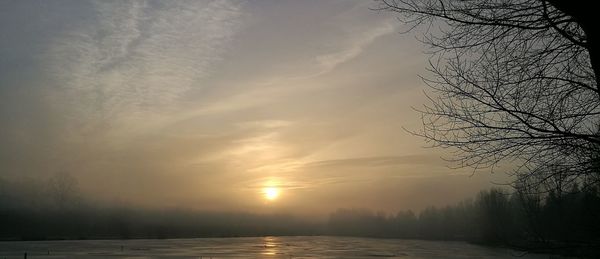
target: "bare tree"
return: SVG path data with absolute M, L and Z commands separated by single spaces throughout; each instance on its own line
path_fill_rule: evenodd
M 426 29 L 422 41 L 431 47 L 433 55 L 430 69 L 432 76 L 424 79 L 433 92 L 428 96 L 432 102 L 422 109 L 424 129 L 418 133 L 435 146 L 455 149 L 451 159 L 461 166 L 495 169 L 499 164 L 509 164 L 517 168 L 511 172 L 517 175 L 521 186 L 528 184 L 538 185 L 548 180 L 556 180 L 556 173 L 564 180 L 597 183 L 599 179 L 600 139 L 600 90 L 598 86 L 600 59 L 597 49 L 597 26 L 593 26 L 593 8 L 591 3 L 578 3 L 572 6 L 557 0 L 461 0 L 382 0 L 380 9 L 397 13 L 400 20 L 412 26 Z

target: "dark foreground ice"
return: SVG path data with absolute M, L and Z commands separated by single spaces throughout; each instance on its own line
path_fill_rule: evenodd
M 425 241 L 417 240 L 383 239 L 318 236 L 305 236 L 301 237 L 260 237 L 226 238 L 177 239 L 149 240 L 102 240 L 1 242 L 0 243 L 0 258 L 23 258 L 25 252 L 29 258 L 170 258 L 312 258 L 466 258 L 548 258 L 548 256 L 522 253 L 514 250 L 481 246 L 460 242 Z

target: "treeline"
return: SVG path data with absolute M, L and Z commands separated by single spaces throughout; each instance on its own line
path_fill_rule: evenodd
M 222 237 L 281 235 L 311 235 L 322 234 L 323 226 L 289 215 L 270 214 L 266 215 L 238 212 L 208 212 L 180 209 L 146 209 L 114 204 L 96 204 L 79 195 L 75 179 L 68 175 L 58 175 L 46 181 L 35 180 L 19 181 L 11 181 L 0 179 L 0 240 L 45 240 L 68 239 L 110 239 Z
M 460 240 L 505 245 L 528 248 L 533 247 L 550 247 L 564 249 L 571 247 L 593 247 L 597 250 L 600 243 L 600 193 L 598 187 L 592 187 L 581 190 L 574 184 L 568 192 L 527 193 L 519 192 L 510 193 L 505 190 L 498 188 L 482 191 L 473 199 L 468 199 L 453 205 L 440 208 L 430 207 L 418 213 L 410 211 L 401 211 L 394 215 L 388 215 L 384 213 L 376 213 L 366 210 L 355 210 L 341 209 L 330 215 L 329 223 L 330 233 L 339 235 L 442 240 Z
M 327 222 L 315 223 L 289 215 L 262 215 L 247 213 L 223 213 L 186 210 L 153 210 L 123 206 L 94 204 L 78 195 L 76 181 L 67 174 L 46 181 L 11 182 L 0 178 L 0 240 L 87 239 L 170 238 L 254 236 L 277 235 L 331 235 L 444 240 L 458 240 L 528 247 L 547 244 L 552 247 L 593 246 L 600 244 L 600 191 L 598 187 L 579 188 L 577 184 L 571 185 L 568 190 L 542 192 L 538 193 L 510 192 L 498 188 L 482 191 L 474 198 L 465 200 L 453 205 L 439 208 L 430 207 L 419 212 L 401 211 L 393 215 L 357 209 L 340 209 L 331 214 Z
M 308 235 L 320 234 L 320 226 L 302 221 L 288 215 L 261 215 L 246 213 L 216 213 L 175 210 L 153 210 L 114 208 L 93 208 L 89 209 L 77 209 L 61 211 L 3 210 L 0 214 L 0 240 L 50 240 L 73 239 L 130 239 L 151 238 L 156 239 L 175 238 L 220 237 Z

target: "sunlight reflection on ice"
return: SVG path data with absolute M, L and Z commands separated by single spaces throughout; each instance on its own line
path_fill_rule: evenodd
M 277 245 L 275 242 L 275 237 L 264 237 L 263 240 L 263 245 L 264 249 L 262 252 L 262 254 L 267 255 L 276 255 L 278 250 L 277 249 Z

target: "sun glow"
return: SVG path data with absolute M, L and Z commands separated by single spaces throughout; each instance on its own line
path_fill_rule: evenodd
M 263 193 L 265 198 L 270 201 L 276 200 L 279 195 L 279 189 L 275 187 L 267 187 L 263 189 Z

